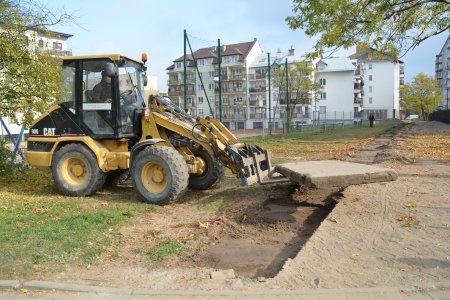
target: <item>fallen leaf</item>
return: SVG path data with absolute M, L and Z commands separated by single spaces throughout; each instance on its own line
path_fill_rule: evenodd
M 329 219 L 329 221 L 336 223 L 338 223 L 338 222 L 334 216 L 331 216 Z

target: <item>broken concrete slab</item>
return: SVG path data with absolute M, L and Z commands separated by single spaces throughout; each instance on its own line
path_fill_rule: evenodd
M 292 181 L 311 187 L 315 187 L 319 188 L 332 186 L 343 187 L 353 185 L 377 182 L 393 181 L 397 179 L 397 173 L 390 169 L 357 163 L 334 160 L 325 160 L 321 161 L 304 161 L 288 163 L 276 166 L 274 170 Z

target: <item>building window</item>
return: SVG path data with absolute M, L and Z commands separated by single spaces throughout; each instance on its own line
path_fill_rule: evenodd
M 198 115 L 202 117 L 204 116 L 204 110 L 202 109 L 198 109 Z
M 319 112 L 322 113 L 326 113 L 326 106 L 319 106 Z
M 369 64 L 369 70 L 372 70 L 372 64 Z
M 373 90 L 372 86 L 369 86 L 369 92 L 371 93 Z
M 62 50 L 62 43 L 57 42 L 53 42 L 53 49 L 58 50 Z
M 322 92 L 320 96 L 321 101 L 322 100 L 326 100 L 326 93 L 324 92 Z
M 209 76 L 210 78 L 214 78 L 214 72 L 213 71 L 209 71 Z
M 39 48 L 43 48 L 44 46 L 44 41 L 43 40 L 39 40 L 38 43 Z
M 322 85 L 326 85 L 326 79 L 325 78 L 321 78 L 320 80 L 319 78 L 319 83 Z
M 208 89 L 209 87 L 209 91 L 213 90 L 214 88 L 214 84 L 209 84 Z
M 373 98 L 371 97 L 369 97 L 369 104 L 372 104 L 373 102 Z
M 181 69 L 182 65 L 181 62 L 177 62 L 176 64 L 176 68 L 179 69 Z
M 198 97 L 198 102 L 199 104 L 203 104 L 203 97 Z
M 372 81 L 372 75 L 369 75 L 369 81 Z

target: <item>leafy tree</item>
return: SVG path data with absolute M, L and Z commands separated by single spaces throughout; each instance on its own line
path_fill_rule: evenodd
M 297 105 L 307 105 L 315 101 L 322 87 L 319 83 L 314 82 L 313 77 L 314 68 L 313 68 L 311 63 L 306 61 L 299 61 L 297 62 L 288 63 L 288 80 L 289 103 L 289 110 L 287 113 L 287 123 L 290 124 Z M 286 79 L 285 75 L 286 73 L 284 63 L 279 67 L 274 69 L 272 77 L 274 87 L 278 88 L 282 98 L 280 102 L 286 105 Z
M 450 19 L 449 0 L 330 0 L 326 1 L 306 0 L 293 0 L 293 15 L 286 18 L 287 23 L 291 29 L 304 29 L 306 34 L 311 37 L 319 36 L 314 48 L 315 54 L 322 57 L 325 50 L 335 47 L 335 50 L 342 47 L 347 48 L 363 43 L 366 48 L 372 47 L 382 52 L 388 52 L 395 57 L 400 57 L 416 47 L 425 40 L 446 31 L 450 28 Z
M 0 0 L 0 114 L 4 117 L 9 117 L 19 123 L 27 125 L 35 118 L 37 113 L 43 112 L 58 99 L 60 82 L 60 61 L 48 52 L 38 51 L 36 46 L 36 31 L 46 32 L 46 26 L 68 21 L 73 17 L 65 13 L 58 16 L 34 1 L 10 1 Z
M 420 72 L 417 76 L 415 76 L 412 83 L 404 85 L 401 90 L 401 97 L 402 101 L 403 109 L 412 111 L 419 114 L 423 120 L 428 120 L 428 115 L 436 109 L 442 101 L 443 97 L 437 81 L 432 77 L 426 75 Z

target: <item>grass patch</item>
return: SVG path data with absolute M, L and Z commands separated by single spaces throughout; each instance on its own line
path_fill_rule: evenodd
M 170 239 L 166 239 L 159 243 L 157 247 L 156 247 L 150 251 L 148 253 L 151 259 L 155 261 L 162 261 L 168 256 L 175 254 L 182 257 L 183 256 L 185 252 L 185 248 L 183 244 L 182 244 L 177 240 Z
M 123 193 L 103 192 L 92 197 L 68 197 L 60 195 L 55 189 L 49 172 L 32 168 L 12 177 L 2 177 L 0 189 L 0 250 L 0 278 L 19 278 L 29 276 L 36 272 L 56 271 L 62 268 L 64 264 L 70 263 L 83 264 L 92 264 L 99 260 L 104 254 L 114 255 L 114 246 L 120 241 L 121 236 L 118 230 L 121 224 L 125 224 L 135 215 L 147 212 L 154 206 L 142 203 Z
M 363 147 L 373 138 L 383 133 L 397 125 L 395 122 L 386 122 L 380 124 L 373 128 L 368 126 L 356 127 L 340 127 L 323 132 L 295 132 L 283 135 L 260 136 L 242 139 L 245 143 L 256 144 L 265 149 L 268 149 L 272 154 L 273 164 L 277 164 L 285 162 L 294 158 L 305 160 L 330 159 L 343 159 L 354 152 Z

